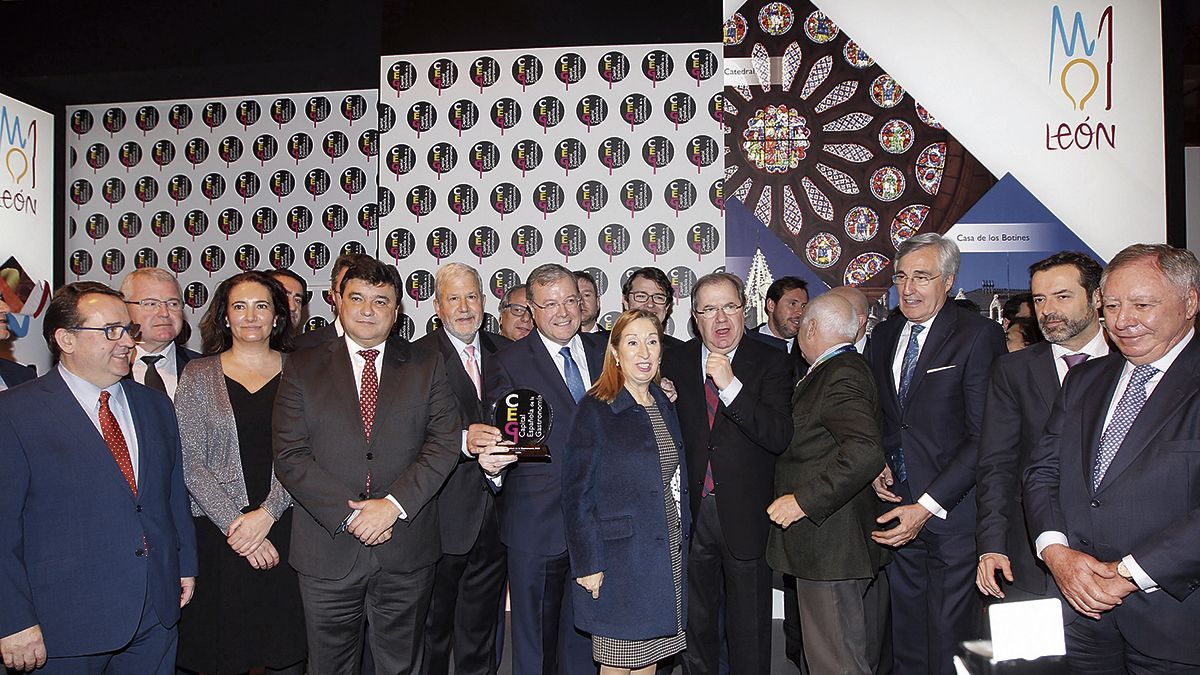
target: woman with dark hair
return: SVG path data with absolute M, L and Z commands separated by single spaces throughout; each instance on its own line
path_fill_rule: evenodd
M 1038 323 L 1036 319 L 1023 317 L 1013 318 L 1005 331 L 1007 350 L 1011 353 L 1045 340 Z
M 682 438 L 674 406 L 658 384 L 663 336 L 658 317 L 647 310 L 633 309 L 620 314 L 612 328 L 602 373 L 577 410 L 567 451 L 563 453 L 563 504 L 572 577 L 576 578 L 573 600 L 576 627 L 593 635 L 593 658 L 601 664 L 601 675 L 653 674 L 656 662 L 680 652 L 685 648 L 686 586 L 685 541 L 690 524 L 684 463 L 680 461 Z
M 195 518 L 202 588 L 182 614 L 177 665 L 181 669 L 212 674 L 245 672 L 261 666 L 269 672 L 303 673 L 306 650 L 305 630 L 296 574 L 286 563 L 290 539 L 292 499 L 272 473 L 271 417 L 285 352 L 290 347 L 289 306 L 283 286 L 262 272 L 250 271 L 225 280 L 217 288 L 200 326 L 206 357 L 190 361 L 181 376 L 175 399 L 184 459 L 184 474 Z

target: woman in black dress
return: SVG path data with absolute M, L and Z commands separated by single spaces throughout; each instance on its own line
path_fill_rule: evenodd
M 200 327 L 207 357 L 191 361 L 181 375 L 175 399 L 183 447 L 185 480 L 191 496 L 201 571 L 194 600 L 182 613 L 177 665 L 180 669 L 214 675 L 248 672 L 251 668 L 265 667 L 268 672 L 303 673 L 307 645 L 296 573 L 286 564 L 291 526 L 291 498 L 275 478 L 272 467 L 271 416 L 285 351 L 290 345 L 287 298 L 280 283 L 260 272 L 245 272 L 220 283 Z

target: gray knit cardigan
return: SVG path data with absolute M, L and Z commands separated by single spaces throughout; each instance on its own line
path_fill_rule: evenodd
M 249 504 L 242 467 L 236 424 L 219 355 L 190 360 L 180 377 L 174 401 L 178 419 L 182 445 L 184 477 L 190 496 L 192 515 L 208 517 L 222 532 L 227 533 L 229 527 Z M 293 502 L 272 471 L 270 492 L 262 507 L 277 520 Z

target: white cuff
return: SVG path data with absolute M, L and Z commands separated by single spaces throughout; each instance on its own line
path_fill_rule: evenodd
M 1151 578 L 1146 573 L 1139 565 L 1131 554 L 1121 559 L 1132 576 L 1134 581 L 1143 592 L 1150 593 L 1159 590 L 1159 585 Z
M 978 561 L 982 561 L 983 558 L 989 555 L 994 555 L 1002 557 L 1009 561 L 1009 557 L 1005 554 L 993 551 L 989 551 L 982 554 L 978 556 Z
M 1035 541 L 1035 548 L 1038 559 L 1043 559 L 1043 553 L 1044 549 L 1053 544 L 1060 544 L 1069 548 L 1069 541 L 1064 533 L 1056 531 L 1046 531 L 1039 535 Z
M 494 476 L 487 474 L 485 471 L 484 474 L 485 478 L 490 482 L 497 488 L 502 488 L 504 475 L 503 473 Z
M 727 387 L 723 390 L 719 390 L 718 394 L 721 401 L 728 407 L 734 402 L 734 400 L 741 391 L 743 387 L 742 382 L 735 376 Z
M 930 495 L 927 492 L 918 499 L 917 503 L 924 507 L 935 517 L 945 520 L 948 516 L 948 512 Z
M 389 494 L 385 496 L 385 499 L 392 503 L 399 511 L 398 520 L 407 520 L 407 513 L 394 496 Z
M 462 430 L 462 436 L 460 450 L 463 455 L 468 458 L 472 458 L 473 456 L 469 451 L 467 447 L 467 430 Z

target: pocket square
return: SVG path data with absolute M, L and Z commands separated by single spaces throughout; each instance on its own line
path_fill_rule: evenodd
M 958 364 L 954 364 L 930 369 L 925 372 L 928 374 L 933 373 L 954 368 L 956 368 Z

